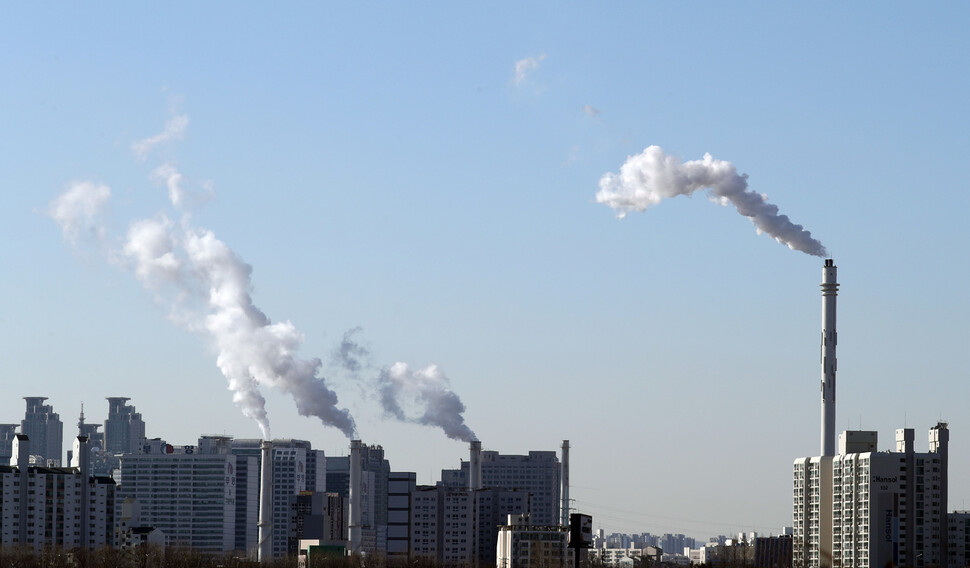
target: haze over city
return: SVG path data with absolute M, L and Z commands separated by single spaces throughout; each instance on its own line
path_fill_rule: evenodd
M 895 428 L 915 427 L 919 451 L 926 451 L 925 431 L 942 419 L 951 429 L 949 509 L 966 509 L 970 492 L 970 424 L 966 423 L 968 351 L 967 181 L 959 174 L 969 152 L 970 59 L 964 38 L 967 6 L 923 7 L 899 3 L 839 7 L 665 4 L 483 6 L 435 4 L 258 6 L 214 4 L 165 6 L 8 6 L 0 25 L 1 209 L 0 331 L 5 374 L 0 423 L 20 421 L 24 396 L 46 396 L 64 421 L 67 440 L 83 403 L 90 422 L 103 420 L 108 396 L 128 396 L 147 422 L 147 436 L 190 445 L 202 434 L 301 438 L 330 455 L 347 455 L 350 435 L 383 446 L 394 471 L 415 471 L 426 484 L 467 457 L 467 439 L 506 454 L 555 449 L 570 439 L 573 506 L 608 532 L 677 532 L 699 537 L 743 531 L 775 533 L 791 522 L 791 460 L 818 453 L 821 256 L 833 257 L 840 268 L 838 429 L 877 430 L 887 450 Z M 620 181 L 624 172 L 658 165 L 714 168 L 720 177 L 647 195 Z M 224 288 L 245 318 L 213 321 L 210 289 Z M 162 241 L 173 244 L 172 264 L 146 263 L 143 253 Z M 232 371 L 261 366 L 288 373 L 250 383 Z M 744 213 L 750 206 L 766 206 L 765 224 L 753 225 Z M 267 328 L 282 359 L 248 349 L 267 345 Z

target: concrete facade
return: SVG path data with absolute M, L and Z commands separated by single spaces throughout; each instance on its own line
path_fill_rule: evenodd
M 166 545 L 188 546 L 206 552 L 220 553 L 235 550 L 235 516 L 237 497 L 236 473 L 237 456 L 227 453 L 203 453 L 197 445 L 172 446 L 160 440 L 152 440 L 142 444 L 141 453 L 125 454 L 121 460 L 119 497 L 137 501 L 142 525 L 159 529 L 166 535 Z M 257 496 L 247 496 L 255 500 Z
M 50 460 L 50 464 L 37 464 L 61 466 L 63 457 L 63 425 L 58 414 L 54 412 L 51 406 L 43 404 L 47 397 L 24 397 L 26 404 L 25 419 L 21 422 L 20 433 L 27 436 L 31 441 L 31 454 L 40 456 L 45 460 Z
M 494 451 L 482 451 L 481 456 L 482 478 L 482 488 L 487 488 L 524 491 L 530 493 L 529 504 L 530 521 L 533 525 L 550 526 L 556 525 L 560 522 L 561 464 L 555 451 L 530 451 L 528 455 L 504 455 Z M 452 470 L 442 470 L 441 483 L 452 488 L 469 487 L 469 461 L 462 460 L 460 469 Z
M 945 566 L 949 556 L 946 506 L 947 492 L 947 451 L 949 432 L 945 423 L 939 423 L 929 431 L 929 452 L 921 453 L 914 450 L 912 429 L 896 430 L 896 452 L 869 451 L 844 453 L 830 458 L 817 457 L 796 459 L 794 466 L 793 522 L 793 565 L 797 568 L 893 566 Z M 870 449 L 876 445 L 876 432 L 843 433 L 840 449 Z
M 272 556 L 277 559 L 293 552 L 291 545 L 292 499 L 304 492 L 323 493 L 326 487 L 327 462 L 323 451 L 313 450 L 309 441 L 292 439 L 277 439 L 272 441 L 273 517 Z M 256 544 L 255 526 L 258 513 L 258 492 L 261 461 L 260 447 L 261 439 L 234 439 L 229 438 L 229 451 L 239 459 L 246 458 L 256 459 L 239 465 L 246 477 L 247 492 L 237 498 L 236 522 L 237 541 L 245 540 L 245 551 L 250 552 Z M 247 531 L 244 539 L 239 538 L 239 530 Z M 218 437 L 204 437 L 213 439 Z
M 387 555 L 393 557 L 410 558 L 412 553 L 411 546 L 411 524 L 412 498 L 416 488 L 416 474 L 412 472 L 390 472 L 389 477 L 387 502 L 388 506 L 387 517 Z
M 563 566 L 567 558 L 567 540 L 568 528 L 559 525 L 543 526 L 530 524 L 526 515 L 508 515 L 506 523 L 499 527 L 496 548 L 496 568 L 557 568 Z
M 13 455 L 10 465 L 0 467 L 0 544 L 26 546 L 38 552 L 46 548 L 56 547 L 65 549 L 92 548 L 114 545 L 115 484 L 110 478 L 94 477 L 87 474 L 86 468 L 62 467 L 51 468 L 29 464 L 30 442 L 28 436 L 18 435 L 13 444 Z
M 498 529 L 511 514 L 526 515 L 529 495 L 526 491 L 494 489 L 471 490 L 470 489 L 441 486 L 416 486 L 411 499 L 411 520 L 410 525 L 412 558 L 427 558 L 446 565 L 465 564 L 493 565 L 495 561 Z
M 104 423 L 104 451 L 111 454 L 138 453 L 138 447 L 145 436 L 145 424 L 141 416 L 133 406 L 126 404 L 131 399 L 127 397 L 106 397 L 109 404 L 108 416 Z

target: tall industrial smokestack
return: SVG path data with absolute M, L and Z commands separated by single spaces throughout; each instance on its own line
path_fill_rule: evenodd
M 481 454 L 482 446 L 480 440 L 474 440 L 470 442 L 469 480 L 469 490 L 476 490 L 482 489 L 482 471 Z
M 563 440 L 561 453 L 562 451 L 561 465 L 562 469 L 561 490 L 561 496 L 562 500 L 561 507 L 561 526 L 569 526 L 569 440 Z
M 272 521 L 273 515 L 272 511 L 273 505 L 272 442 L 264 439 L 261 444 L 261 464 L 260 499 L 258 530 L 258 562 L 263 563 L 268 563 L 272 561 L 272 551 L 273 529 Z
M 832 259 L 826 259 L 823 268 L 821 288 L 822 292 L 823 322 L 821 350 L 822 377 L 821 386 L 821 456 L 834 456 L 836 452 L 836 423 L 835 419 L 836 407 L 836 372 L 837 368 L 836 349 L 837 342 L 836 319 L 836 302 L 839 284 L 837 282 L 837 269 Z
M 362 502 L 361 493 L 362 488 L 361 445 L 361 440 L 351 440 L 349 496 L 350 504 L 348 534 L 350 542 L 350 554 L 359 553 L 362 539 L 361 514 L 361 506 Z

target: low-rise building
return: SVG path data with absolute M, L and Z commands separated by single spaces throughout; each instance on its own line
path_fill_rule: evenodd
M 567 557 L 567 545 L 568 528 L 557 525 L 530 525 L 527 514 L 507 515 L 507 523 L 499 527 L 496 548 L 496 568 L 555 568 L 563 566 Z
M 607 548 L 591 549 L 589 552 L 591 558 L 595 558 L 602 562 L 604 566 L 620 566 L 625 559 L 635 560 L 646 559 L 651 562 L 658 562 L 662 559 L 663 551 L 661 548 L 652 546 L 638 547 L 632 546 L 627 548 Z

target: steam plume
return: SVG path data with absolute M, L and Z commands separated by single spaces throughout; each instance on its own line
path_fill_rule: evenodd
M 170 118 L 166 123 L 163 132 L 153 136 L 134 142 L 131 146 L 132 151 L 138 159 L 145 160 L 153 148 L 164 143 L 182 138 L 189 123 L 189 118 L 185 115 L 177 115 Z
M 618 211 L 620 219 L 630 211 L 642 211 L 666 198 L 693 194 L 697 189 L 710 188 L 712 201 L 724 205 L 732 204 L 739 213 L 751 219 L 759 233 L 765 233 L 792 249 L 816 256 L 827 256 L 826 248 L 800 225 L 792 223 L 786 215 L 779 214 L 778 207 L 768 202 L 766 196 L 749 190 L 746 174 L 739 174 L 730 162 L 715 159 L 708 153 L 702 159 L 686 162 L 665 154 L 660 146 L 650 146 L 638 155 L 629 157 L 620 170 L 619 174 L 607 173 L 600 180 L 596 200 Z
M 358 326 L 345 332 L 339 345 L 331 352 L 331 360 L 345 370 L 354 375 L 358 374 L 364 366 L 368 364 L 370 353 L 368 349 L 355 340 L 355 336 L 362 332 L 362 328 Z
M 251 268 L 211 231 L 192 226 L 190 216 L 185 212 L 177 224 L 164 214 L 132 222 L 121 246 L 110 252 L 109 257 L 132 271 L 145 287 L 154 292 L 157 300 L 169 306 L 171 318 L 182 327 L 206 337 L 217 351 L 217 364 L 227 380 L 235 402 L 246 416 L 257 422 L 265 439 L 271 436 L 261 386 L 274 387 L 292 395 L 300 415 L 318 417 L 324 424 L 336 427 L 349 437 L 355 436 L 355 424 L 348 411 L 337 407 L 337 396 L 319 375 L 321 360 L 302 360 L 295 354 L 305 339 L 290 321 L 274 323 L 253 304 L 251 296 Z M 108 187 L 83 182 L 72 184 L 68 191 L 50 204 L 49 213 L 61 227 L 66 238 L 72 240 L 83 227 L 103 236 L 105 230 L 98 222 L 100 211 L 110 195 Z M 167 184 L 171 203 L 177 208 L 182 200 L 181 175 L 173 164 L 167 164 L 152 174 Z
M 398 362 L 381 372 L 380 381 L 380 395 L 382 405 L 386 413 L 402 421 L 440 427 L 449 438 L 470 442 L 478 438 L 464 422 L 463 414 L 465 407 L 458 396 L 450 388 L 450 381 L 435 364 L 416 371 L 411 371 L 406 363 Z M 417 407 L 422 414 L 415 415 L 407 413 L 404 407 Z
M 514 65 L 514 72 L 512 81 L 515 85 L 519 85 L 524 82 L 530 73 L 538 68 L 541 62 L 546 58 L 546 54 L 539 54 L 541 55 L 526 58 L 516 61 Z
M 100 222 L 99 218 L 106 202 L 110 197 L 110 188 L 105 185 L 97 185 L 91 182 L 72 182 L 68 190 L 53 201 L 48 208 L 48 214 L 60 225 L 64 238 L 73 244 L 77 243 L 79 238 L 86 236 L 92 237 L 99 241 L 104 238 L 104 229 Z

